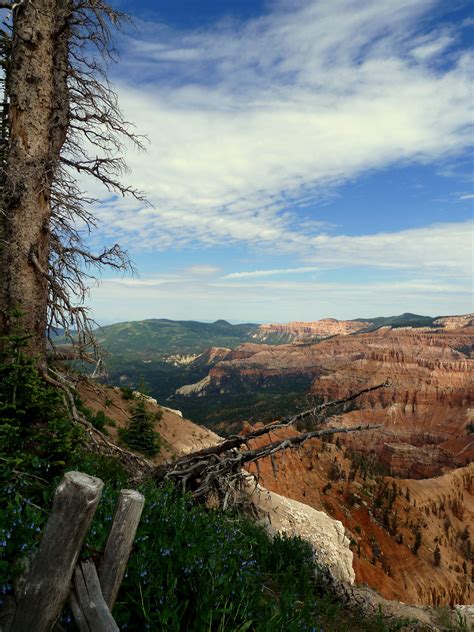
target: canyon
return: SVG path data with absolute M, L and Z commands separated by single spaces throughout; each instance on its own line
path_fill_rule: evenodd
M 472 315 L 441 318 L 428 327 L 384 327 L 335 335 L 322 340 L 273 345 L 246 343 L 223 352 L 201 381 L 185 388 L 186 398 L 212 399 L 217 396 L 223 402 L 244 390 L 246 396 L 273 388 L 284 389 L 304 376 L 308 381 L 307 391 L 300 394 L 300 406 L 294 412 L 317 403 L 340 399 L 370 386 L 386 382 L 384 387 L 363 395 L 350 404 L 336 407 L 328 419 L 314 418 L 306 426 L 271 432 L 270 441 L 323 425 L 353 427 L 363 423 L 381 427 L 370 431 L 340 435 L 336 442 L 309 441 L 297 450 L 289 450 L 260 462 L 258 470 L 250 468 L 268 490 L 326 512 L 344 525 L 354 554 L 354 569 L 357 583 L 370 585 L 386 598 L 414 604 L 447 605 L 473 602 L 474 559 L 471 542 L 474 519 L 474 328 Z M 243 421 L 243 433 L 258 425 L 258 420 L 251 418 L 250 423 Z M 217 429 L 225 429 L 228 423 L 224 422 Z
M 474 314 L 429 318 L 406 314 L 390 319 L 339 321 L 334 319 L 250 327 L 236 335 L 231 326 L 219 320 L 214 326 L 228 335 L 203 349 L 194 337 L 172 349 L 168 344 L 160 365 L 149 349 L 134 359 L 133 372 L 122 368 L 116 384 L 133 383 L 133 375 L 157 376 L 149 393 L 167 408 L 158 428 L 164 439 L 160 459 L 170 460 L 187 451 L 207 445 L 230 433 L 243 432 L 325 402 L 341 399 L 378 383 L 385 385 L 347 404 L 334 407 L 328 417 L 312 416 L 307 423 L 270 433 L 271 441 L 321 426 L 354 427 L 362 423 L 378 427 L 372 430 L 338 435 L 335 441 L 310 440 L 298 449 L 286 451 L 249 468 L 268 492 L 303 504 L 342 523 L 350 545 L 356 584 L 371 586 L 385 598 L 412 604 L 439 606 L 472 603 L 474 573 L 472 545 L 474 514 Z M 123 339 L 136 341 L 135 329 L 126 327 Z M 182 420 L 170 408 L 184 411 Z M 200 429 L 186 418 L 208 427 Z
M 471 533 L 474 516 L 474 464 L 448 471 L 441 476 L 419 480 L 378 475 L 369 462 L 360 457 L 356 458 L 338 441 L 333 443 L 312 439 L 297 450 L 289 450 L 258 462 L 258 475 L 262 485 L 267 489 L 310 506 L 326 513 L 343 524 L 353 552 L 353 565 L 357 584 L 367 584 L 387 599 L 401 601 L 405 603 L 437 606 L 472 603 L 474 572 Z M 272 440 L 296 434 L 296 429 L 272 432 Z M 257 467 L 251 466 L 249 470 L 257 475 Z M 252 446 L 265 443 L 254 439 Z M 419 549 L 415 547 L 419 537 Z
M 177 395 L 212 399 L 217 392 L 222 400 L 226 393 L 230 397 L 244 387 L 249 392 L 267 390 L 273 387 L 283 389 L 296 380 L 304 378 L 308 381 L 307 393 L 301 392 L 301 409 L 307 401 L 325 401 L 341 399 L 359 390 L 385 382 L 386 386 L 360 397 L 355 405 L 340 411 L 329 422 L 351 426 L 368 423 L 382 427 L 363 435 L 351 434 L 342 439 L 347 446 L 362 451 L 371 450 L 391 474 L 411 478 L 424 478 L 440 474 L 447 468 L 461 467 L 474 459 L 474 443 L 472 434 L 474 387 L 474 328 L 466 318 L 459 327 L 413 328 L 398 328 L 382 327 L 373 332 L 336 336 L 317 342 L 274 346 L 246 343 L 224 354 L 220 349 L 219 358 L 200 382 L 179 388 Z

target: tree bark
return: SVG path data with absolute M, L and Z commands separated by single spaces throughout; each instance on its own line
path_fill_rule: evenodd
M 48 283 L 44 272 L 48 270 L 50 247 L 51 187 L 56 170 L 60 151 L 65 140 L 68 126 L 69 104 L 67 84 L 69 25 L 72 8 L 72 0 L 24 0 L 16 6 L 13 16 L 13 33 L 7 90 L 9 101 L 9 143 L 0 199 L 1 205 L 3 244 L 1 254 L 0 333 L 7 336 L 11 330 L 11 313 L 15 308 L 22 311 L 22 327 L 32 335 L 27 351 L 41 360 L 45 358 L 48 303 Z

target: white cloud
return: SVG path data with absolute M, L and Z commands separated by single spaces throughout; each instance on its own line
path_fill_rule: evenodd
M 234 272 L 225 276 L 226 279 L 234 279 L 314 272 L 324 267 L 368 267 L 399 270 L 418 270 L 437 275 L 448 273 L 453 275 L 470 277 L 473 268 L 474 228 L 474 221 L 440 224 L 422 228 L 357 236 L 321 234 L 304 240 L 305 260 L 320 264 L 316 267 L 310 266 L 297 268 Z
M 147 279 L 135 278 L 127 278 L 123 278 L 107 279 L 103 279 L 102 282 L 98 282 L 101 287 L 103 283 L 111 285 L 110 284 L 122 287 L 137 288 L 151 288 L 159 286 L 170 283 L 176 283 L 177 279 L 172 277 L 164 278 L 151 278 Z
M 220 270 L 220 268 L 216 266 L 212 265 L 200 264 L 195 264 L 185 269 L 183 272 L 194 276 L 213 276 L 217 274 Z
M 199 245 L 210 246 L 243 242 L 282 252 L 298 253 L 304 261 L 316 248 L 318 261 L 333 261 L 352 252 L 375 265 L 376 257 L 363 250 L 383 241 L 388 251 L 400 249 L 390 235 L 358 238 L 320 234 L 321 227 L 304 214 L 305 203 L 326 195 L 332 187 L 366 172 L 398 163 L 425 163 L 460 153 L 471 140 L 465 129 L 472 122 L 469 53 L 460 53 L 447 63 L 442 51 L 455 39 L 455 33 L 435 32 L 420 36 L 415 34 L 420 16 L 436 4 L 435 0 L 337 0 L 329 1 L 276 2 L 268 15 L 243 23 L 231 22 L 195 32 L 181 32 L 148 23 L 144 27 L 146 39 L 129 41 L 123 57 L 119 87 L 121 102 L 128 117 L 150 136 L 151 144 L 147 154 L 129 151 L 133 185 L 147 192 L 155 208 L 144 208 L 127 200 L 109 200 L 98 209 L 105 231 L 136 247 L 156 249 Z M 451 248 L 440 247 L 439 262 L 446 256 L 448 266 L 459 257 Z M 412 247 L 410 258 L 422 261 L 423 248 L 432 248 L 434 241 L 421 246 L 419 256 Z M 386 265 L 402 265 L 404 259 L 388 256 Z M 130 82 L 138 76 L 147 80 L 145 85 L 132 87 Z M 442 68 L 434 62 L 444 60 Z
M 260 270 L 245 272 L 238 272 L 230 273 L 224 276 L 223 279 L 231 279 L 250 278 L 274 276 L 293 274 L 301 274 L 315 272 L 320 270 L 320 268 L 312 266 L 310 267 L 291 268 L 281 269 L 276 269 Z
M 474 194 L 463 194 L 459 196 L 460 201 L 461 200 L 469 200 L 474 199 Z
M 440 224 L 428 227 L 406 230 L 397 232 L 358 236 L 331 236 L 323 235 L 315 237 L 312 241 L 315 252 L 313 259 L 319 263 L 327 263 L 356 266 L 371 266 L 383 268 L 416 269 L 439 272 L 446 271 L 452 274 L 470 276 L 472 272 L 474 239 L 474 221 Z
M 447 33 L 436 33 L 434 34 L 422 37 L 416 42 L 414 42 L 414 46 L 411 53 L 415 58 L 421 61 L 427 60 L 441 54 L 455 42 L 455 38 Z

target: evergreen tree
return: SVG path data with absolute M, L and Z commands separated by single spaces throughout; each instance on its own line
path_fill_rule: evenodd
M 422 537 L 421 530 L 418 528 L 415 533 L 415 540 L 413 546 L 413 552 L 416 556 L 417 554 L 422 542 Z
M 0 338 L 0 451 L 4 459 L 13 465 L 31 464 L 40 469 L 53 470 L 64 465 L 73 453 L 81 431 L 70 423 L 60 392 L 45 384 L 33 359 L 24 352 L 31 336 L 22 330 L 22 314 L 16 310 L 10 317 L 14 325 L 12 333 L 8 336 Z
M 146 399 L 141 393 L 131 409 L 131 415 L 125 428 L 120 431 L 120 435 L 123 442 L 129 447 L 148 456 L 152 456 L 158 453 L 160 448 L 159 435 L 154 429 L 154 425 L 159 415 L 148 411 L 146 405 Z

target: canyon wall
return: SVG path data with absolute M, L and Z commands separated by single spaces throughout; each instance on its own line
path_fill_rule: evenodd
M 354 556 L 353 564 L 357 584 L 368 584 L 386 598 L 413 604 L 421 604 L 437 606 L 472 603 L 474 570 L 472 550 L 474 511 L 474 468 L 473 464 L 449 472 L 439 477 L 422 480 L 398 479 L 377 474 L 367 462 L 352 459 L 351 454 L 343 446 L 312 439 L 297 450 L 290 450 L 259 462 L 258 472 L 262 485 L 274 492 L 304 503 L 324 512 L 344 525 Z M 294 428 L 272 433 L 272 440 L 296 434 Z M 265 444 L 266 438 L 253 441 L 252 446 Z M 257 469 L 253 465 L 249 469 L 256 474 Z M 439 546 L 439 558 L 434 553 Z M 420 542 L 416 550 L 417 536 Z
M 334 336 L 316 343 L 279 345 L 247 344 L 228 352 L 225 359 L 214 364 L 205 378 L 196 384 L 183 387 L 178 394 L 212 398 L 218 393 L 221 398 L 227 393 L 231 395 L 244 387 L 247 393 L 263 394 L 271 388 L 283 391 L 299 380 L 309 379 L 308 394 L 316 401 L 328 401 L 343 398 L 361 389 L 384 382 L 389 385 L 361 397 L 349 407 L 338 411 L 331 423 L 350 425 L 368 423 L 383 426 L 378 430 L 368 433 L 362 438 L 354 434 L 345 436 L 342 440 L 357 450 L 374 452 L 393 475 L 415 478 L 432 477 L 450 468 L 463 466 L 474 459 L 474 443 L 472 429 L 474 406 L 474 327 L 469 325 L 459 328 L 397 328 L 383 327 L 373 332 Z M 307 397 L 302 392 L 298 408 L 308 407 Z
M 278 338 L 288 341 L 293 341 L 304 340 L 314 338 L 325 338 L 337 335 L 347 335 L 365 329 L 373 323 L 362 321 L 342 321 L 331 318 L 327 318 L 316 321 L 307 322 L 299 321 L 295 321 L 283 324 L 264 324 L 259 327 L 253 337 L 262 341 L 273 340 Z

